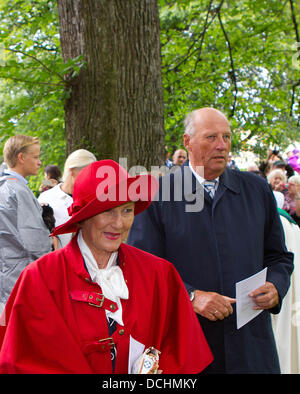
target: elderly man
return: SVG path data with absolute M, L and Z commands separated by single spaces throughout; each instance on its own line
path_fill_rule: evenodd
M 270 312 L 279 313 L 282 300 L 289 287 L 291 273 L 293 269 L 293 254 L 288 252 L 285 247 L 282 228 L 272 192 L 265 181 L 253 174 L 229 170 L 226 166 L 231 144 L 231 132 L 229 124 L 224 114 L 212 108 L 202 108 L 191 113 L 186 119 L 183 140 L 190 159 L 179 169 L 172 174 L 167 175 L 172 189 L 178 179 L 183 183 L 188 173 L 193 177 L 193 191 L 200 188 L 204 195 L 203 208 L 190 213 L 185 209 L 190 199 L 185 197 L 179 202 L 170 192 L 168 201 L 161 196 L 144 212 L 136 218 L 128 239 L 128 243 L 164 258 L 173 263 L 181 275 L 190 294 L 190 298 L 214 355 L 214 362 L 206 369 L 206 373 L 280 373 L 279 364 L 271 325 Z M 263 311 L 241 328 L 237 330 L 235 299 L 235 283 L 263 270 L 267 266 L 267 279 L 264 285 L 250 293 L 256 309 Z M 167 184 L 162 177 L 160 186 Z
M 187 154 L 185 150 L 183 149 L 177 149 L 174 153 L 172 158 L 173 160 L 173 165 L 182 165 L 187 159 Z

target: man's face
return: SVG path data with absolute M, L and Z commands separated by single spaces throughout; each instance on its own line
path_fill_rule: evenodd
M 225 117 L 218 115 L 217 116 L 201 119 L 195 122 L 195 132 L 193 136 L 184 135 L 184 144 L 189 153 L 190 160 L 193 167 L 196 171 L 196 166 L 204 166 L 204 178 L 208 180 L 217 178 L 219 176 L 223 173 L 226 167 L 231 146 L 231 131 L 228 122 Z
M 39 157 L 40 155 L 40 146 L 39 144 L 35 144 L 31 146 L 29 146 L 27 152 L 25 153 L 21 153 L 21 162 L 22 166 L 21 171 L 22 169 L 22 174 L 24 177 L 32 175 L 37 175 L 42 163 L 41 162 Z
M 181 165 L 186 161 L 187 157 L 187 153 L 183 150 L 176 150 L 173 156 L 173 161 L 174 165 Z

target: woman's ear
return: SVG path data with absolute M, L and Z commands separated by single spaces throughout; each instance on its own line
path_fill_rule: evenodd
M 76 223 L 76 227 L 79 229 L 81 229 L 84 222 L 85 221 L 81 221 L 81 222 Z
M 70 167 L 69 172 L 72 178 L 75 178 L 76 172 L 75 173 L 75 168 L 71 168 Z

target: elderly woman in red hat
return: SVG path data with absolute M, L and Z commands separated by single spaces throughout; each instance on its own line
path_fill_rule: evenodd
M 75 182 L 69 221 L 55 229 L 53 235 L 72 232 L 76 234 L 68 245 L 33 262 L 24 270 L 14 288 L 1 317 L 0 338 L 0 373 L 138 373 L 143 365 L 138 360 L 159 358 L 159 368 L 164 373 L 198 373 L 212 361 L 212 356 L 188 297 L 187 293 L 177 272 L 169 262 L 125 244 L 128 232 L 136 215 L 148 207 L 157 189 L 157 180 L 149 174 L 132 177 L 113 160 L 96 161 L 81 170 Z

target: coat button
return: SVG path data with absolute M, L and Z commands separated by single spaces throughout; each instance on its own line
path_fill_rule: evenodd
M 119 335 L 123 335 L 124 333 L 124 329 L 120 329 L 119 331 Z
M 117 307 L 113 304 L 111 304 L 110 307 L 111 310 L 115 310 L 116 308 Z

